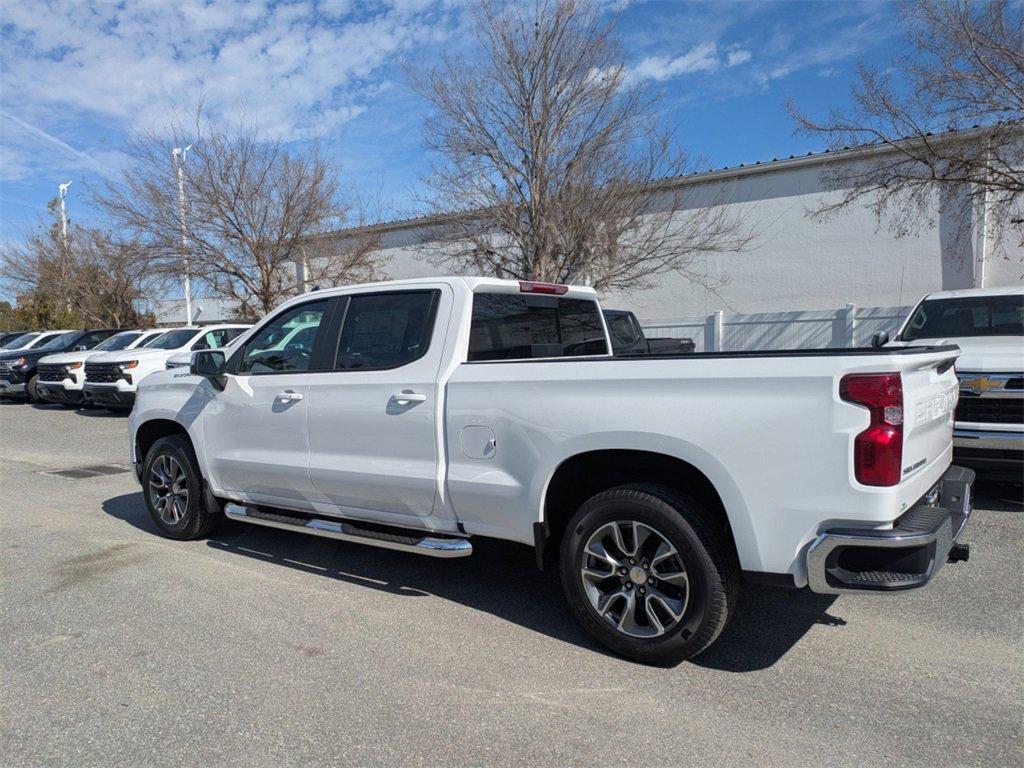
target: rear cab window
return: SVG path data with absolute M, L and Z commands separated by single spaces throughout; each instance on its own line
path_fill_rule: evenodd
M 601 315 L 596 300 L 547 295 L 492 293 L 474 293 L 468 356 L 469 362 L 542 359 L 609 355 L 608 346 Z

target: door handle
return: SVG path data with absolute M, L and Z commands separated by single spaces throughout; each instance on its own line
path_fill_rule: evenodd
M 286 391 L 277 394 L 275 400 L 283 402 L 288 402 L 301 401 L 303 398 L 303 394 L 290 391 Z
M 392 395 L 390 399 L 400 405 L 416 402 L 423 402 L 427 400 L 427 395 L 422 393 L 400 392 Z

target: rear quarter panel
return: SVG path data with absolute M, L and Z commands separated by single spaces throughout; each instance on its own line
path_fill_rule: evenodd
M 743 569 L 793 574 L 803 580 L 801 552 L 822 529 L 848 524 L 876 527 L 889 526 L 905 506 L 900 488 L 865 488 L 854 479 L 851 452 L 854 437 L 868 425 L 867 410 L 839 400 L 838 381 L 847 372 L 902 371 L 913 356 L 822 356 L 808 357 L 760 357 L 492 363 L 464 364 L 454 371 L 447 390 L 448 488 L 453 506 L 468 531 L 531 543 L 533 523 L 542 519 L 544 492 L 551 477 L 561 462 L 584 451 L 608 449 L 632 449 L 656 452 L 682 459 L 702 471 L 719 491 L 730 520 Z M 465 427 L 485 427 L 493 432 L 497 447 L 490 458 L 472 458 L 463 451 L 461 436 Z M 921 482 L 937 477 L 949 462 L 948 456 L 934 456 L 920 474 Z

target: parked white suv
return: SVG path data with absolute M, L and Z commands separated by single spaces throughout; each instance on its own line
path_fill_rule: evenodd
M 148 329 L 123 331 L 110 337 L 95 347 L 89 350 L 47 356 L 41 359 L 38 366 L 38 393 L 45 400 L 72 405 L 81 404 L 84 400 L 85 366 L 87 360 L 99 354 L 109 352 L 131 350 L 144 347 L 164 334 L 167 329 Z
M 570 608 L 583 629 L 614 651 L 652 663 L 672 663 L 700 652 L 718 638 L 735 606 L 742 578 L 827 593 L 900 591 L 925 585 L 944 563 L 967 559 L 966 545 L 956 543 L 969 516 L 972 470 L 951 466 L 956 346 L 616 356 L 592 288 L 475 278 L 433 278 L 323 290 L 290 300 L 240 339 L 231 352 L 197 351 L 188 374 L 176 369 L 153 373 L 141 383 L 129 423 L 130 453 L 154 525 L 168 538 L 203 537 L 220 518 L 437 557 L 469 556 L 474 536 L 505 539 L 533 546 L 539 564 L 557 562 Z
M 1004 287 L 937 292 L 924 297 L 905 322 L 893 344 L 955 344 L 963 350 L 955 365 L 959 381 L 959 401 L 955 412 L 954 457 L 959 464 L 972 467 L 992 479 L 1007 479 L 1019 483 L 1024 479 L 1024 287 Z
M 85 364 L 84 396 L 88 403 L 117 408 L 130 408 L 135 400 L 135 395 L 139 382 L 153 372 L 164 370 L 166 360 L 176 353 L 221 347 L 247 329 L 249 325 L 235 324 L 222 324 L 202 327 L 185 327 L 170 329 L 146 347 L 137 349 L 103 353 L 90 357 Z

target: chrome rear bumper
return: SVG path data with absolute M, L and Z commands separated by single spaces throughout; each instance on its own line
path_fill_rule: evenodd
M 897 520 L 891 529 L 836 529 L 823 532 L 811 545 L 807 554 L 808 583 L 813 592 L 831 594 L 914 589 L 926 585 L 948 560 L 966 560 L 968 548 L 956 544 L 968 521 L 971 509 L 971 492 L 975 474 L 971 469 L 951 465 L 939 482 L 925 497 L 935 501 L 921 501 Z

